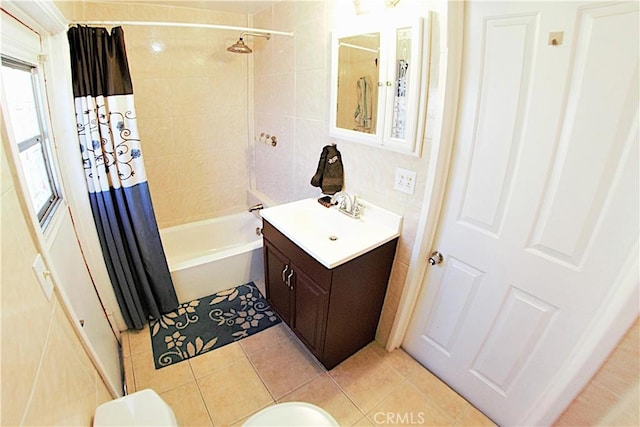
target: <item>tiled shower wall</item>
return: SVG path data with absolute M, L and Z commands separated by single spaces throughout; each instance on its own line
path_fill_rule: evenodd
M 123 26 L 128 58 L 132 77 L 142 150 L 156 215 L 160 228 L 240 211 L 246 208 L 246 193 L 249 183 L 247 167 L 248 113 L 247 56 L 228 53 L 225 48 L 236 41 L 241 32 L 191 28 Z M 153 21 L 191 22 L 237 26 L 247 26 L 247 15 L 168 6 L 158 6 L 125 2 L 85 2 L 60 2 L 68 18 L 79 20 Z
M 269 41 L 255 41 L 254 88 L 255 131 L 276 134 L 279 142 L 276 148 L 258 142 L 254 143 L 255 157 L 254 179 L 256 190 L 277 202 L 286 202 L 306 197 L 318 197 L 321 191 L 308 183 L 316 170 L 322 147 L 335 141 L 343 159 L 346 191 L 403 216 L 404 224 L 378 333 L 379 341 L 385 343 L 392 325 L 406 277 L 422 203 L 427 169 L 430 138 L 425 138 L 422 157 L 401 154 L 355 143 L 332 140 L 329 135 L 331 29 L 355 16 L 352 1 L 282 1 L 254 16 L 253 26 L 295 32 L 295 38 L 275 37 Z M 396 166 L 417 171 L 417 183 L 414 195 L 407 195 L 393 189 Z M 435 3 L 413 1 L 409 6 L 426 16 Z M 431 74 L 429 98 L 434 100 L 439 84 L 436 72 Z M 432 68 L 438 68 L 438 52 L 432 52 Z M 431 134 L 436 120 L 429 119 L 427 135 Z M 434 30 L 432 46 L 437 49 L 439 36 Z M 433 106 L 428 114 L 438 118 L 438 113 Z

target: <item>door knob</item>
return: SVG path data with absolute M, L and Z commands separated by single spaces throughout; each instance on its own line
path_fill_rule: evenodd
M 430 265 L 434 265 L 442 263 L 444 259 L 442 254 L 440 252 L 436 251 L 434 251 L 428 259 Z

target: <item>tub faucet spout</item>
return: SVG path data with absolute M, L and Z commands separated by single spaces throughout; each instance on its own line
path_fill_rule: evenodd
M 263 209 L 264 207 L 262 203 L 260 203 L 255 205 L 251 207 L 250 207 L 248 211 L 251 212 L 257 211 Z

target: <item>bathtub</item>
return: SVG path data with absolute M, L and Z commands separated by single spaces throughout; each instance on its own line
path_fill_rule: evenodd
M 171 275 L 179 302 L 183 303 L 209 295 L 253 280 L 264 295 L 264 281 L 262 247 L 262 236 L 258 233 L 262 226 L 260 216 L 247 212 L 160 229 L 160 234 Z

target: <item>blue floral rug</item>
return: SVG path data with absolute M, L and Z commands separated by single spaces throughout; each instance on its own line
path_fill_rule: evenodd
M 177 310 L 163 315 L 160 319 L 150 321 L 150 328 L 154 360 L 156 369 L 180 362 L 244 338 L 280 323 L 280 319 L 270 307 L 254 283 L 250 282 L 221 292 L 180 305 Z

